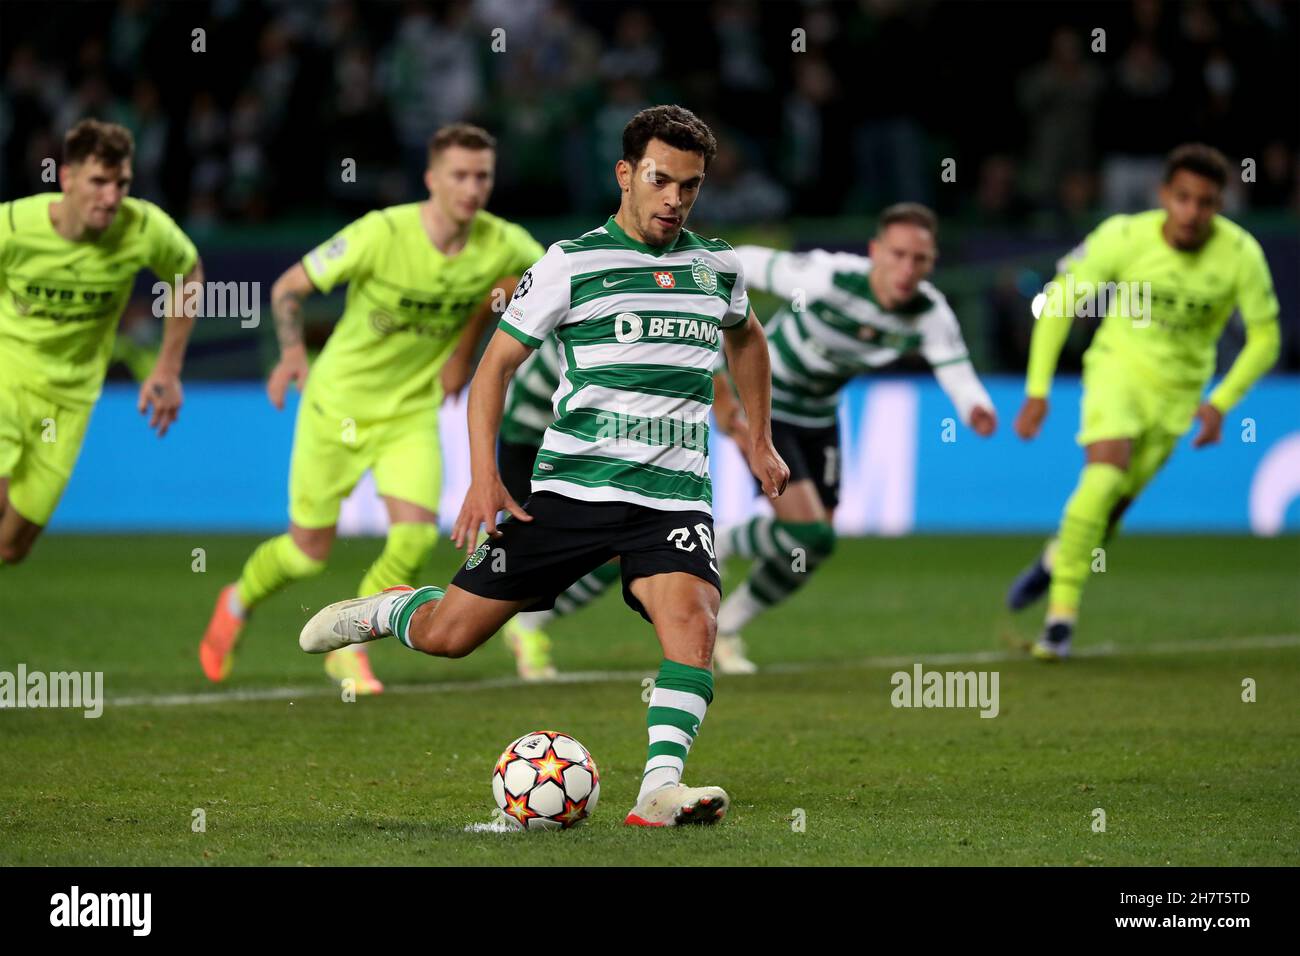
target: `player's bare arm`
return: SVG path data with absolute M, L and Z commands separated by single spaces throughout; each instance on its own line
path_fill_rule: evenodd
M 498 280 L 484 300 L 470 317 L 452 353 L 448 358 L 440 373 L 440 383 L 445 397 L 450 398 L 457 396 L 468 384 L 474 372 L 474 361 L 478 346 L 491 323 L 499 316 L 505 303 L 509 302 L 518 283 L 518 277 L 510 276 Z
M 1048 412 L 1048 402 L 1046 398 L 1026 397 L 1018 413 L 1014 423 L 1014 430 L 1019 437 L 1025 440 L 1031 440 L 1037 437 Z
M 301 391 L 307 382 L 308 362 L 303 333 L 302 307 L 304 300 L 316 290 L 300 261 L 296 262 L 277 279 L 271 290 L 273 320 L 280 349 L 280 358 L 270 374 L 267 385 L 268 398 L 277 410 L 283 410 L 287 392 L 291 382 Z
M 499 536 L 495 517 L 502 509 L 521 521 L 533 520 L 509 494 L 501 480 L 496 463 L 496 443 L 508 384 L 515 372 L 533 350 L 506 333 L 499 330 L 490 341 L 471 384 L 467 411 L 471 466 L 471 483 L 452 530 L 452 543 L 469 551 L 476 546 L 480 526 L 486 526 L 489 536 Z
M 748 427 L 749 439 L 747 447 L 743 446 L 752 472 L 769 498 L 776 498 L 783 493 L 789 478 L 789 469 L 772 444 L 770 413 L 771 403 L 771 371 L 767 343 L 761 324 L 751 308 L 747 321 L 723 332 L 728 367 L 737 386 Z
M 141 383 L 136 409 L 142 414 L 150 412 L 149 427 L 163 437 L 177 418 L 183 399 L 183 394 L 180 377 L 186 349 L 195 321 L 193 316 L 186 315 L 184 307 L 184 290 L 196 283 L 201 287 L 204 277 L 201 260 L 196 260 L 195 265 L 178 286 L 172 287 L 159 355 L 149 376 Z
M 743 409 L 735 396 L 731 380 L 724 370 L 714 374 L 714 401 L 713 410 L 715 419 L 723 433 L 733 440 L 741 449 L 748 449 L 750 442 L 748 426 Z

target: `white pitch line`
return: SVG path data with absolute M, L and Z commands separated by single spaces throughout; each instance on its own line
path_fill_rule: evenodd
M 970 652 L 883 656 L 840 662 L 795 662 L 765 666 L 759 674 L 791 674 L 852 668 L 861 669 L 906 667 L 915 664 L 972 664 L 1025 661 L 1025 654 L 1011 651 Z M 390 685 L 384 695 L 431 694 L 545 686 L 557 684 L 609 683 L 640 680 L 654 676 L 654 672 L 645 670 L 563 672 L 556 680 L 543 684 L 526 682 L 516 677 Z M 1228 651 L 1300 647 L 1300 634 L 1184 642 L 1171 642 L 1125 648 L 1111 643 L 1080 648 L 1074 656 L 1092 658 L 1174 655 Z M 105 706 L 184 706 L 249 701 L 270 701 L 339 696 L 338 687 L 320 686 L 218 691 L 198 694 L 145 695 L 110 698 Z

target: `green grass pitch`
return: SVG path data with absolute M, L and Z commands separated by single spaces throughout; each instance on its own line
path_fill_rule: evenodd
M 1007 582 L 1039 544 L 1032 538 L 925 537 L 847 541 L 801 596 L 755 624 L 748 636 L 753 656 L 769 669 L 754 678 L 718 678 L 717 696 L 687 766 L 687 781 L 726 786 L 735 801 L 727 821 L 709 830 L 643 831 L 620 825 L 635 794 L 645 747 L 641 675 L 652 675 L 660 657 L 651 630 L 613 595 L 554 628 L 558 664 L 592 678 L 558 686 L 518 686 L 505 647 L 496 639 L 463 661 L 433 661 L 386 640 L 372 647 L 376 669 L 393 692 L 348 704 L 325 682 L 319 660 L 300 653 L 295 636 L 308 611 L 352 593 L 379 541 L 342 541 L 326 574 L 271 599 L 252 620 L 230 681 L 216 691 L 200 676 L 195 649 L 218 587 L 235 575 L 254 538 L 188 535 L 149 537 L 53 536 L 40 542 L 28 564 L 0 571 L 0 669 L 103 671 L 108 704 L 99 720 L 68 710 L 0 711 L 0 864 L 829 864 L 1300 865 L 1300 608 L 1300 538 L 1131 537 L 1117 541 L 1088 592 L 1076 649 L 1095 652 L 1058 667 L 1030 661 L 1019 650 L 1036 632 L 1038 610 L 1013 618 L 1000 605 Z M 602 798 L 593 819 L 573 832 L 530 834 L 474 831 L 491 818 L 490 770 L 502 747 L 517 735 L 539 728 L 569 731 L 590 748 L 602 772 Z M 939 670 L 998 670 L 1001 713 L 984 720 L 973 710 L 895 709 L 890 674 L 919 660 Z M 457 560 L 444 542 L 424 580 L 445 582 Z M 1243 679 L 1256 681 L 1256 702 L 1242 702 Z M 193 548 L 205 549 L 206 572 L 193 571 Z M 205 811 L 206 832 L 192 831 L 195 809 Z M 1096 808 L 1105 810 L 1106 832 L 1093 832 Z M 233 696 L 195 703 L 191 695 L 214 693 Z

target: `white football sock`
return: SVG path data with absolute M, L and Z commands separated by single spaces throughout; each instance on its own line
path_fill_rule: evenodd
M 730 635 L 739 633 L 747 623 L 767 607 L 757 600 L 751 592 L 748 583 L 743 583 L 724 600 L 717 617 L 717 629 L 719 634 Z
M 544 610 L 519 612 L 515 617 L 522 627 L 531 630 L 540 630 L 556 616 L 554 610 L 548 609 Z

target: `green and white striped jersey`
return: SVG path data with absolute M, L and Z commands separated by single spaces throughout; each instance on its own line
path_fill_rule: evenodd
M 604 225 L 574 240 L 555 243 L 521 279 L 499 328 L 535 349 L 553 332 L 557 340 L 559 384 L 551 402 L 556 420 L 547 428 L 535 464 L 532 488 L 586 501 L 621 501 L 669 511 L 711 510 L 712 494 L 708 468 L 708 418 L 713 398 L 712 367 L 721 343 L 721 330 L 745 322 L 750 308 L 738 257 L 728 244 L 683 230 L 673 245 L 655 249 L 629 237 L 612 217 Z
M 772 369 L 772 418 L 808 428 L 834 425 L 840 392 L 851 378 L 889 363 L 906 353 L 919 352 L 929 363 L 965 421 L 973 404 L 992 406 L 970 367 L 967 350 L 956 318 L 943 295 L 928 282 L 922 282 L 914 299 L 888 312 L 878 304 L 868 281 L 872 260 L 863 256 L 819 250 L 796 254 L 755 246 L 741 246 L 735 250 L 751 287 L 773 293 L 786 301 L 766 326 Z
M 559 350 L 556 338 L 550 335 L 537 350 L 527 358 L 515 373 L 506 396 L 499 436 L 503 441 L 514 444 L 540 446 L 545 432 L 555 418 L 552 406 L 552 399 L 560 383 Z

